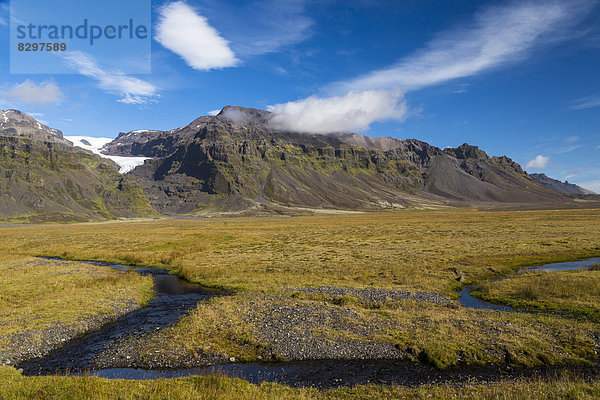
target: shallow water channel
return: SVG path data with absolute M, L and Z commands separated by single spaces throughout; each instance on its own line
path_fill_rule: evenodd
M 591 258 L 583 260 L 545 264 L 537 266 L 530 266 L 519 269 L 515 274 L 522 274 L 532 272 L 544 271 L 548 272 L 557 271 L 580 270 L 588 269 L 593 265 L 600 263 L 600 258 Z M 462 296 L 457 300 L 463 307 L 479 309 L 485 309 L 507 311 L 515 312 L 519 310 L 508 306 L 494 304 L 472 296 L 470 293 L 476 288 L 470 285 L 463 288 L 459 293 Z M 504 279 L 512 275 L 508 275 L 493 281 L 495 281 Z
M 144 307 L 134 311 L 105 326 L 100 330 L 74 340 L 62 347 L 53 351 L 45 357 L 28 361 L 18 366 L 29 374 L 50 374 L 83 371 L 91 368 L 91 361 L 106 347 L 118 339 L 128 336 L 140 336 L 146 333 L 162 329 L 173 324 L 190 309 L 196 306 L 199 302 L 225 293 L 217 290 L 190 283 L 159 268 L 133 267 L 120 264 L 105 263 L 88 261 L 79 261 L 86 263 L 110 267 L 122 271 L 132 270 L 144 275 L 152 275 L 156 297 Z
M 128 314 L 98 331 L 72 341 L 60 349 L 55 350 L 45 357 L 28 361 L 18 366 L 28 375 L 49 375 L 58 374 L 81 375 L 85 374 L 114 379 L 146 379 L 171 378 L 219 373 L 227 376 L 243 378 L 252 383 L 277 382 L 296 387 L 327 387 L 350 386 L 361 384 L 397 384 L 411 386 L 425 383 L 432 384 L 472 381 L 487 381 L 510 377 L 554 374 L 558 370 L 518 370 L 495 367 L 460 368 L 441 371 L 426 365 L 399 360 L 323 360 L 277 363 L 237 363 L 198 368 L 171 370 L 146 370 L 127 368 L 92 369 L 92 361 L 106 346 L 123 337 L 143 334 L 166 327 L 174 323 L 184 314 L 200 302 L 226 293 L 192 284 L 163 270 L 152 268 L 131 267 L 119 264 L 88 262 L 97 265 L 109 266 L 122 271 L 133 270 L 141 274 L 152 276 L 157 297 L 145 307 Z M 600 262 L 600 257 L 585 260 L 550 264 L 523 268 L 516 273 L 540 271 L 560 271 L 587 268 Z M 518 311 L 510 307 L 495 305 L 471 296 L 472 287 L 466 287 L 461 292 L 460 304 L 466 307 L 480 309 L 494 309 L 506 311 Z M 596 370 L 584 369 L 581 374 L 596 374 Z

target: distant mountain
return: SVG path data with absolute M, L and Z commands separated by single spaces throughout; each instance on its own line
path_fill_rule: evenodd
M 277 212 L 292 208 L 359 210 L 375 210 L 411 207 L 436 207 L 452 205 L 472 205 L 485 206 L 499 204 L 555 205 L 571 202 L 571 198 L 536 182 L 513 161 L 506 157 L 490 157 L 477 147 L 466 144 L 454 149 L 440 149 L 414 139 L 373 138 L 356 134 L 317 135 L 281 131 L 270 126 L 271 115 L 268 111 L 227 106 L 216 116 L 203 116 L 184 127 L 166 131 L 151 130 L 122 133 L 103 148 L 107 154 L 123 156 L 144 156 L 153 158 L 129 173 L 139 182 L 153 207 L 164 214 L 190 214 L 248 212 Z
M 0 111 L 0 136 L 15 136 L 60 143 L 62 144 L 71 145 L 72 143 L 63 138 L 63 134 L 60 130 L 52 129 L 47 126 L 42 124 L 29 115 L 17 110 Z
M 146 199 L 141 188 L 132 177 L 119 174 L 115 164 L 87 151 L 73 146 L 70 141 L 63 138 L 62 132 L 43 125 L 27 114 L 14 110 L 0 111 L 0 220 L 20 222 L 69 221 L 81 221 L 107 219 L 122 217 L 141 217 L 157 215 Z
M 584 195 L 595 194 L 595 192 L 581 187 L 575 184 L 572 184 L 567 181 L 563 182 L 549 177 L 542 173 L 533 173 L 535 174 L 530 174 L 531 178 L 535 181 L 546 187 L 556 191 L 568 194 L 579 195 Z
M 451 206 L 504 207 L 547 207 L 582 206 L 600 197 L 575 193 L 572 185 L 529 175 L 516 163 L 507 157 L 490 157 L 476 146 L 464 144 L 456 148 L 441 149 L 415 139 L 373 138 L 357 134 L 340 134 L 320 135 L 282 131 L 270 125 L 271 114 L 267 111 L 227 106 L 216 116 L 202 116 L 186 126 L 167 131 L 141 130 L 122 133 L 114 140 L 81 136 L 64 137 L 61 131 L 43 125 L 30 116 L 16 110 L 0 111 L 0 220 L 18 222 L 75 221 L 165 215 L 248 215 L 299 212 L 319 209 L 342 210 L 379 210 L 409 208 L 435 208 Z

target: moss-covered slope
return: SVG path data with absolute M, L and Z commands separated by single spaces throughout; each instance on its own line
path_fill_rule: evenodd
M 372 138 L 355 134 L 314 135 L 279 131 L 269 124 L 269 112 L 238 107 L 227 107 L 216 117 L 200 117 L 185 127 L 169 131 L 135 131 L 122 134 L 105 148 L 113 155 L 155 157 L 152 161 L 134 170 L 132 174 L 142 186 L 151 204 L 161 213 L 172 214 L 287 210 L 291 208 L 366 210 L 504 203 L 555 204 L 571 201 L 566 195 L 546 188 L 533 181 L 521 167 L 506 157 L 490 157 L 478 148 L 466 144 L 455 149 L 443 150 L 414 139 Z
M 18 222 L 77 221 L 97 220 L 124 217 L 142 217 L 157 215 L 146 199 L 140 186 L 132 178 L 118 174 L 116 166 L 89 152 L 55 141 L 48 141 L 16 136 L 0 136 L 0 220 Z

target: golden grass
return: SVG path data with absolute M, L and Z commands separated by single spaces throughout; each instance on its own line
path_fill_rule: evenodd
M 0 229 L 0 254 L 55 255 L 78 259 L 92 259 L 159 266 L 173 270 L 193 281 L 209 285 L 248 291 L 278 291 L 287 286 L 322 285 L 422 289 L 452 295 L 460 285 L 456 280 L 455 270 L 463 271 L 468 281 L 481 281 L 507 273 L 519 265 L 564 260 L 600 254 L 600 212 L 596 210 L 576 210 L 509 212 L 483 212 L 471 210 L 411 211 L 283 218 L 251 218 L 208 220 L 201 219 L 95 223 L 60 226 L 43 226 Z
M 306 286 L 375 287 L 392 289 L 433 291 L 456 297 L 458 270 L 470 282 L 480 282 L 510 273 L 520 266 L 562 261 L 600 255 L 600 210 L 585 210 L 480 212 L 475 210 L 408 211 L 285 218 L 193 219 L 167 219 L 152 221 L 92 223 L 63 226 L 52 225 L 0 228 L 0 255 L 10 257 L 14 261 L 37 255 L 51 255 L 77 259 L 91 259 L 167 268 L 195 282 L 236 290 L 239 296 L 202 305 L 171 331 L 176 343 L 192 350 L 210 344 L 251 359 L 252 353 L 244 353 L 243 340 L 251 340 L 252 326 L 233 312 L 244 295 L 275 294 L 289 296 L 288 288 Z M 536 359 L 549 363 L 588 358 L 594 347 L 591 339 L 598 325 L 548 316 L 454 309 L 426 304 L 404 304 L 378 310 L 368 309 L 348 301 L 344 305 L 359 311 L 367 318 L 383 318 L 397 326 L 382 333 L 402 346 L 409 346 L 427 353 L 433 363 L 440 366 L 454 365 L 461 356 L 473 363 L 495 361 L 502 354 L 509 354 L 517 363 L 534 364 Z M 14 391 L 1 391 L 23 397 L 60 397 L 63 392 L 90 399 L 92 392 L 105 399 L 116 393 L 129 398 L 195 398 L 201 394 L 203 398 L 326 398 L 330 392 L 296 391 L 274 385 L 253 386 L 241 381 L 216 378 L 147 382 L 111 382 L 89 378 L 14 378 Z M 528 398 L 538 390 L 547 397 L 573 394 L 578 399 L 598 392 L 598 386 L 564 381 L 547 384 L 523 383 L 521 387 L 507 383 L 467 389 L 428 388 L 415 390 L 400 388 L 362 388 L 335 392 L 335 397 L 392 397 L 413 396 L 441 398 Z M 572 291 L 578 301 L 593 301 L 585 293 L 586 283 L 582 280 L 572 285 L 584 287 Z M 552 297 L 538 288 L 535 296 L 553 304 L 561 302 L 562 297 Z M 199 322 L 203 317 L 213 326 L 224 325 L 226 331 L 212 331 Z M 57 285 L 57 291 L 68 292 L 72 287 Z M 50 318 L 62 311 L 48 308 Z M 290 301 L 319 301 L 289 297 Z M 35 307 L 51 307 L 45 300 Z M 24 276 L 21 285 L 28 285 Z
M 73 262 L 66 262 L 11 256 L 0 262 L 0 336 L 34 331 L 58 325 L 75 324 L 82 318 L 100 314 L 112 313 L 116 307 L 130 301 L 145 304 L 153 295 L 152 279 L 135 273 L 123 273 L 108 268 Z
M 113 399 L 130 400 L 147 399 L 160 400 L 164 399 L 177 400 L 217 399 L 221 400 L 254 399 L 272 399 L 276 400 L 307 399 L 437 399 L 441 400 L 460 399 L 485 400 L 575 399 L 582 400 L 600 398 L 600 382 L 590 382 L 577 377 L 563 375 L 551 380 L 539 379 L 522 379 L 515 381 L 504 381 L 482 385 L 465 383 L 463 387 L 425 385 L 412 388 L 396 386 L 363 386 L 326 390 L 319 390 L 312 388 L 294 389 L 274 383 L 264 383 L 260 385 L 254 385 L 240 379 L 234 379 L 217 376 L 194 377 L 165 380 L 138 381 L 110 380 L 91 377 L 23 377 L 12 368 L 0 367 L 0 399 L 14 400 L 27 399 L 65 399 L 94 400 Z
M 588 271 L 565 271 L 539 272 L 515 275 L 502 280 L 481 285 L 477 293 L 482 297 L 498 303 L 503 303 L 522 308 L 563 312 L 577 316 L 583 316 L 600 323 L 600 271 L 595 269 Z

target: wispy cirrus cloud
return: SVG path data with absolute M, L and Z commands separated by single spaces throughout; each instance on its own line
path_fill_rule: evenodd
M 17 104 L 36 105 L 45 105 L 58 104 L 62 102 L 64 98 L 64 94 L 58 85 L 52 81 L 47 81 L 36 83 L 33 81 L 28 79 L 23 82 L 16 84 L 6 91 L 3 95 L 6 99 Z
M 232 13 L 232 15 L 241 15 L 252 24 L 252 30 L 241 30 L 232 32 L 232 47 L 242 56 L 251 56 L 265 54 L 277 51 L 287 46 L 302 42 L 312 35 L 313 20 L 305 15 L 306 0 L 261 0 L 248 3 L 242 13 Z M 236 26 L 243 27 L 239 22 Z
M 202 0 L 197 3 L 198 9 L 223 35 L 229 41 L 230 47 L 239 58 L 244 59 L 251 57 L 275 52 L 308 39 L 314 34 L 313 26 L 314 22 L 306 13 L 308 0 L 251 0 L 243 2 L 232 2 L 217 0 Z
M 541 155 L 538 155 L 533 159 L 526 163 L 525 169 L 526 168 L 538 169 L 542 169 L 544 168 L 548 165 L 550 161 L 550 157 L 545 156 Z
M 140 105 L 152 103 L 159 97 L 158 88 L 154 85 L 148 82 L 129 75 L 124 74 L 118 71 L 106 71 L 101 68 L 95 58 L 83 52 L 74 51 L 72 52 L 66 52 L 63 56 L 67 64 L 80 74 L 96 80 L 100 88 L 108 92 L 116 95 L 120 97 L 117 101 L 127 104 L 135 104 Z
M 525 59 L 536 49 L 545 44 L 561 40 L 561 31 L 579 21 L 592 4 L 588 1 L 540 2 L 526 1 L 488 8 L 476 14 L 472 22 L 440 33 L 422 49 L 400 60 L 393 66 L 372 72 L 347 81 L 334 84 L 334 88 L 357 90 L 398 87 L 408 90 L 413 90 L 483 73 L 492 69 L 516 63 Z
M 583 97 L 575 100 L 571 102 L 569 109 L 574 110 L 579 110 L 592 108 L 596 107 L 600 107 L 600 94 L 595 94 L 595 95 Z
M 576 184 L 584 188 L 592 191 L 598 194 L 600 194 L 600 180 L 594 180 L 590 181 L 585 181 L 579 182 L 579 180 Z
M 9 5 L 3 2 L 0 2 L 0 26 L 8 26 L 9 14 Z
M 176 1 L 165 5 L 159 9 L 159 19 L 156 29 L 155 39 L 166 48 L 178 55 L 191 67 L 198 70 L 208 70 L 236 66 L 239 61 L 229 46 L 229 42 L 223 38 L 217 30 L 210 25 L 205 17 L 197 13 L 195 9 L 182 1 Z
M 572 0 L 559 2 L 540 2 L 536 1 L 514 2 L 507 5 L 489 7 L 477 13 L 470 22 L 440 33 L 423 48 L 401 59 L 393 65 L 349 80 L 333 83 L 327 86 L 327 92 L 337 96 L 318 100 L 323 110 L 322 125 L 326 126 L 351 110 L 351 105 L 338 99 L 348 93 L 370 92 L 380 90 L 387 91 L 408 92 L 458 79 L 481 74 L 490 70 L 513 64 L 528 58 L 536 49 L 572 36 L 568 33 L 569 28 L 581 20 L 593 3 L 587 0 Z M 305 131 L 304 125 L 298 121 L 310 120 L 310 116 L 299 118 L 298 109 L 312 110 L 312 107 L 303 107 L 303 105 L 316 103 L 313 97 L 295 102 L 300 105 L 294 108 L 292 103 L 273 106 L 290 130 Z M 364 130 L 370 123 L 383 120 L 377 109 L 372 109 L 370 113 L 366 109 L 355 124 L 348 123 L 344 125 L 348 130 Z M 402 97 L 387 97 L 386 109 L 401 109 L 407 107 Z M 400 113 L 390 113 L 389 119 L 396 119 Z

